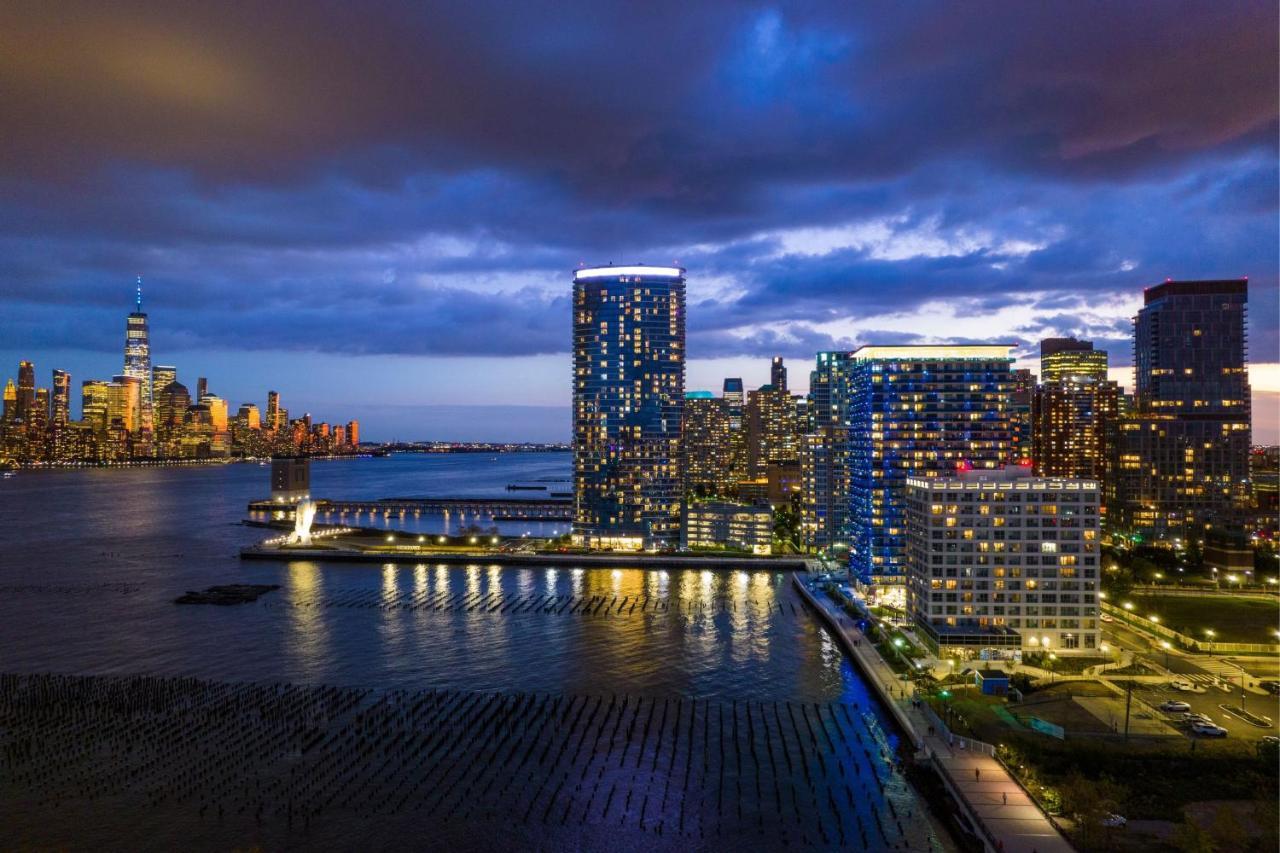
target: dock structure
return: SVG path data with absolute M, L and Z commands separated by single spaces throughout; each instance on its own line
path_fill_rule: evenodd
M 551 521 L 571 521 L 573 517 L 573 498 L 494 498 L 442 497 L 438 498 L 389 498 L 373 500 L 345 500 L 319 499 L 315 501 L 318 516 L 343 515 L 365 515 L 399 516 L 447 513 L 484 516 L 499 520 Z M 248 510 L 253 513 L 279 513 L 286 517 L 292 516 L 294 508 L 292 504 L 266 500 L 249 502 Z

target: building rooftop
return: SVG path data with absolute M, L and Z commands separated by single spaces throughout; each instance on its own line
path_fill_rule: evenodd
M 876 359 L 1011 359 L 1010 352 L 1015 346 L 1010 344 L 980 344 L 976 345 L 871 345 L 860 347 L 852 353 L 852 358 L 865 360 Z
M 1238 279 L 1178 281 L 1169 280 L 1163 283 L 1144 289 L 1144 304 L 1149 304 L 1166 296 L 1185 295 L 1195 295 L 1240 294 L 1247 293 L 1248 278 Z
M 630 276 L 673 278 L 682 278 L 685 274 L 685 269 L 678 267 L 669 267 L 642 265 L 621 265 L 619 266 L 589 267 L 576 270 L 574 276 L 576 280 Z

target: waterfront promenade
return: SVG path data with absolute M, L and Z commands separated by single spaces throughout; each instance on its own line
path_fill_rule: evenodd
M 731 569 L 755 571 L 813 571 L 817 563 L 803 556 L 771 557 L 725 556 L 697 554 L 652 554 L 637 552 L 599 553 L 543 553 L 496 551 L 446 551 L 414 548 L 410 546 L 394 549 L 389 547 L 361 550 L 353 548 L 280 546 L 263 543 L 241 549 L 240 558 L 261 560 L 425 564 L 538 566 L 555 568 L 592 567 L 657 569 Z
M 796 587 L 837 635 L 846 651 L 867 677 L 920 754 L 936 767 L 943 782 L 980 830 L 986 849 L 1006 853 L 1069 853 L 1074 849 L 1016 780 L 990 752 L 990 745 L 952 735 L 924 705 L 917 707 L 912 700 L 913 688 L 901 681 L 851 619 L 821 592 L 813 592 L 799 576 L 792 576 Z

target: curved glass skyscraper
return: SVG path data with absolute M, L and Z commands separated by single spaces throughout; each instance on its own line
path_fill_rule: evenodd
M 574 468 L 575 498 L 574 541 L 593 548 L 653 548 L 678 541 L 681 492 L 680 454 L 685 368 L 685 270 L 673 267 L 613 266 L 577 270 L 574 279 Z

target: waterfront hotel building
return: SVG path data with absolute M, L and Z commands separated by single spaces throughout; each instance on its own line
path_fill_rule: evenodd
M 971 472 L 949 477 L 910 477 L 906 484 L 908 588 L 907 611 L 927 643 L 939 654 L 972 657 L 984 650 L 1038 650 L 1066 654 L 1096 654 L 1100 647 L 1099 604 L 1099 486 L 1097 481 L 1035 477 L 1027 467 Z
M 681 494 L 681 435 L 685 372 L 685 272 L 682 268 L 636 265 L 578 269 L 574 277 L 573 437 L 575 510 L 572 536 L 575 543 L 595 548 L 636 549 L 674 546 L 679 541 Z

